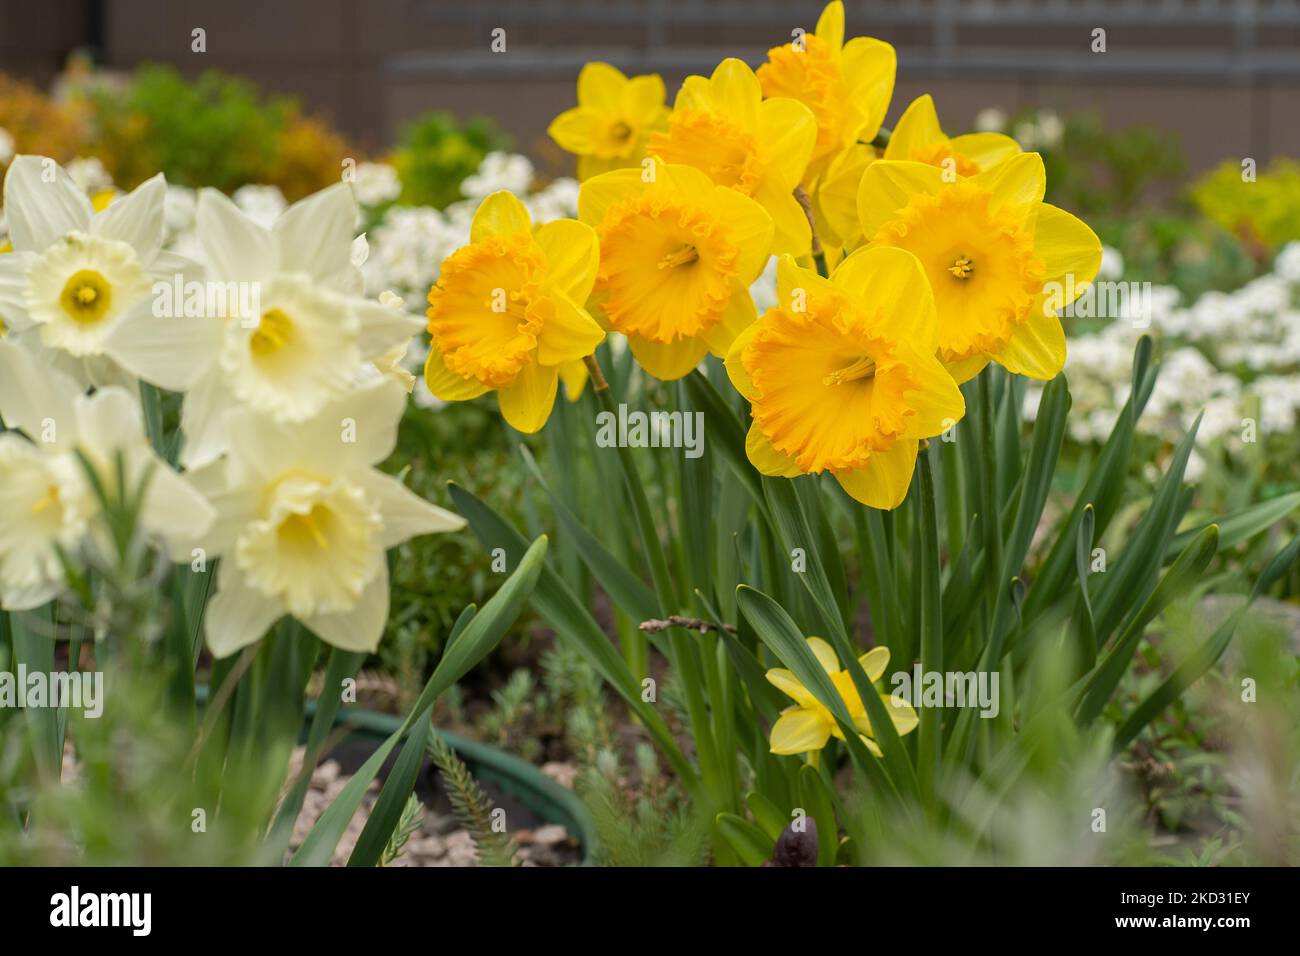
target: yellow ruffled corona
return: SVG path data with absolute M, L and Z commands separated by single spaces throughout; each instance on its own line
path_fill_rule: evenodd
M 650 136 L 649 151 L 667 163 L 686 165 L 702 170 L 718 185 L 727 186 L 755 199 L 772 217 L 775 227 L 774 253 L 808 254 L 812 235 L 807 217 L 793 193 L 802 180 L 815 143 L 818 128 L 810 110 L 797 100 L 780 97 L 765 100 L 754 72 L 741 60 L 730 58 L 723 61 L 709 78 L 694 75 L 686 79 L 676 99 L 667 130 Z
M 596 229 L 600 244 L 600 264 L 592 306 L 609 328 L 626 336 L 636 359 L 651 374 L 666 381 L 681 378 L 695 368 L 707 352 L 723 357 L 738 334 L 756 319 L 756 312 L 749 289 L 769 259 L 773 233 L 772 219 L 759 204 L 736 190 L 714 184 L 701 170 L 648 159 L 644 168 L 613 171 L 584 183 L 579 194 L 579 218 Z
M 819 130 L 805 181 L 810 183 L 837 154 L 859 141 L 870 142 L 878 133 L 892 97 L 898 58 L 892 45 L 874 38 L 858 37 L 844 43 L 844 7 L 839 0 L 826 5 L 813 34 L 801 34 L 787 44 L 769 50 L 768 59 L 756 72 L 765 97 L 790 97 L 804 103 L 813 113 Z
M 738 337 L 725 361 L 732 383 L 751 404 L 753 421 L 746 442 L 750 462 L 763 474 L 790 477 L 829 470 L 851 497 L 873 508 L 892 509 L 906 497 L 921 440 L 940 434 L 964 415 L 964 400 L 952 378 L 935 357 L 936 325 L 934 304 L 926 278 L 916 258 L 898 249 L 863 250 L 848 257 L 827 280 L 784 257 L 778 265 L 778 303 Z
M 430 391 L 442 400 L 468 400 L 495 389 L 502 414 L 510 425 L 523 433 L 538 431 L 549 418 L 562 372 L 572 389 L 578 386 L 568 367 L 593 352 L 605 334 L 583 306 L 595 282 L 599 253 L 595 231 L 578 221 L 562 219 L 544 224 L 534 232 L 528 212 L 518 198 L 503 190 L 487 196 L 473 218 L 470 242 L 443 261 L 439 278 L 429 293 L 428 326 L 432 341 L 424 375 Z
M 1043 201 L 1046 175 L 1039 154 L 1023 153 L 970 177 L 954 176 L 937 166 L 913 161 L 879 160 L 866 168 L 858 190 L 858 211 L 862 232 L 869 246 L 906 249 L 920 260 L 931 285 L 938 314 L 940 358 L 960 383 L 974 376 L 992 359 L 1011 371 L 1038 379 L 1052 379 L 1064 366 L 1066 344 L 1058 310 L 1080 295 L 1095 277 L 1101 261 L 1101 243 L 1091 229 L 1076 217 Z

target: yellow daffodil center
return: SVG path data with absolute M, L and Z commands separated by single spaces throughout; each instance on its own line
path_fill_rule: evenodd
M 758 157 L 758 144 L 753 137 L 727 118 L 711 111 L 680 109 L 671 114 L 668 132 L 652 134 L 648 150 L 667 163 L 689 165 L 706 172 L 715 183 L 752 195 L 760 180 L 762 171 Z
M 330 551 L 330 534 L 333 517 L 329 511 L 320 504 L 315 504 L 306 514 L 292 513 L 281 524 L 278 531 L 282 546 L 300 551 L 315 549 L 322 551 Z
M 100 272 L 89 269 L 82 269 L 73 274 L 66 282 L 60 297 L 60 302 L 65 313 L 76 322 L 82 325 L 94 325 L 102 320 L 112 305 L 112 290 L 110 285 Z
M 839 64 L 839 51 L 814 34 L 806 34 L 802 39 L 804 46 L 802 51 L 789 44 L 769 50 L 768 59 L 756 72 L 765 97 L 791 97 L 805 104 L 815 116 L 818 129 L 816 143 L 812 156 L 813 163 L 846 145 L 855 134 L 846 81 Z
M 740 357 L 757 393 L 752 400 L 753 418 L 764 436 L 778 450 L 796 459 L 801 471 L 850 470 L 864 466 L 872 453 L 891 449 L 905 428 L 906 420 L 915 413 L 906 400 L 907 392 L 916 388 L 915 378 L 895 346 L 881 335 L 889 318 L 880 312 L 867 312 L 839 296 L 825 294 L 809 300 L 802 312 L 781 306 L 770 310 L 759 319 L 758 329 Z
M 0 254 L 8 253 L 13 251 L 12 243 L 6 239 L 0 243 Z
M 917 146 L 910 150 L 908 159 L 948 170 L 960 177 L 974 176 L 981 171 L 979 165 L 961 153 L 954 151 L 948 142 L 941 141 Z
M 91 203 L 92 207 L 96 212 L 100 212 L 107 208 L 117 198 L 118 194 L 116 190 L 111 188 L 97 191 L 91 198 Z
M 530 235 L 522 234 L 505 237 L 494 236 L 464 247 L 443 262 L 438 282 L 429 293 L 428 327 L 441 352 L 447 368 L 460 376 L 472 378 L 493 389 L 511 385 L 536 349 L 539 336 L 546 322 L 554 316 L 554 303 L 545 292 L 546 268 L 541 252 Z
M 602 158 L 619 158 L 628 156 L 634 151 L 637 138 L 637 130 L 623 118 L 611 117 L 606 122 L 596 124 L 593 133 L 593 154 Z
M 1044 286 L 1045 262 L 1035 254 L 1032 227 L 1026 223 L 1022 208 L 1007 205 L 993 206 L 991 194 L 974 183 L 962 182 L 947 186 L 935 194 L 918 194 L 870 239 L 874 244 L 898 246 L 916 255 L 929 276 L 938 311 L 940 355 L 946 362 L 996 352 L 1006 344 L 1015 328 L 1029 317 L 1035 300 Z
M 613 204 L 599 228 L 601 256 L 596 289 L 605 293 L 604 310 L 614 328 L 625 334 L 638 335 L 657 343 L 668 343 L 708 331 L 721 320 L 732 293 L 732 284 L 737 274 L 740 250 L 723 223 L 710 212 L 687 202 L 658 195 L 643 195 Z
M 44 496 L 33 503 L 31 507 L 32 513 L 38 515 L 47 510 L 60 504 L 61 503 L 58 485 L 50 484 Z
M 279 309 L 272 309 L 264 313 L 249 340 L 249 347 L 254 356 L 264 358 L 274 355 L 290 344 L 294 337 L 294 324 L 287 314 Z

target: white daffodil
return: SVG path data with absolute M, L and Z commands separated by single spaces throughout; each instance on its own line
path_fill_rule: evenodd
M 147 478 L 140 519 L 144 529 L 171 547 L 177 540 L 192 540 L 207 533 L 216 513 L 203 496 L 155 455 L 144 434 L 142 413 L 134 394 L 118 386 L 105 386 L 86 396 L 76 383 L 13 342 L 0 340 L 0 416 L 12 430 L 0 435 L 0 605 L 7 609 L 30 609 L 53 599 L 65 586 L 56 547 L 73 556 L 95 532 L 99 505 L 76 453 L 84 455 L 105 487 L 112 489 L 120 454 L 125 480 L 132 489 Z
M 221 193 L 207 188 L 200 192 L 196 212 L 197 235 L 205 261 L 208 286 L 225 291 L 219 300 L 209 299 L 209 310 L 221 319 L 221 341 L 213 351 L 215 359 L 187 394 L 181 419 L 186 438 L 183 461 L 193 468 L 212 461 L 227 448 L 224 411 L 241 405 L 280 424 L 304 423 L 327 403 L 363 383 L 366 364 L 405 344 L 422 325 L 418 318 L 362 297 L 363 280 L 354 259 L 355 201 L 348 185 L 339 183 L 292 205 L 268 228 L 258 224 Z
M 392 452 L 406 396 L 399 384 L 385 378 L 332 401 L 308 421 L 295 424 L 277 422 L 246 407 L 228 411 L 224 424 L 231 443 L 227 455 L 195 473 L 194 480 L 216 506 L 218 517 L 210 534 L 199 542 L 209 557 L 220 557 L 216 593 L 206 610 L 206 643 L 213 654 L 222 658 L 260 639 L 283 615 L 292 615 L 326 642 L 343 649 L 373 651 L 380 641 L 390 605 L 386 550 L 413 536 L 461 529 L 464 520 L 417 497 L 398 480 L 373 468 Z
M 195 263 L 162 250 L 165 183 L 160 173 L 98 213 L 70 175 L 51 159 L 21 154 L 11 164 L 4 180 L 4 202 L 13 252 L 0 258 L 0 318 L 11 333 L 32 350 L 51 350 L 48 360 L 82 384 L 120 383 L 134 387 L 136 377 L 175 391 L 189 386 L 203 363 L 203 346 L 211 339 L 202 320 L 156 316 L 154 284 L 193 281 Z

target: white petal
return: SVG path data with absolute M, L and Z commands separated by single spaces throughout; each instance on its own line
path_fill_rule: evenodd
M 225 424 L 225 416 L 234 402 L 223 382 L 218 369 L 210 368 L 208 372 L 200 377 L 185 394 L 181 415 L 181 427 L 184 437 L 180 460 L 187 469 L 194 469 L 212 462 L 228 448 L 228 437 Z
M 76 442 L 77 424 L 73 402 L 81 390 L 75 382 L 52 368 L 41 364 L 30 352 L 11 341 L 0 339 L 0 416 L 9 427 L 22 429 L 36 445 L 50 451 L 69 449 Z
M 150 531 L 167 541 L 188 542 L 202 539 L 212 527 L 216 517 L 215 508 L 189 482 L 156 456 L 151 456 L 153 465 L 145 496 L 141 518 L 142 524 Z
M 215 658 L 223 658 L 261 639 L 272 625 L 284 615 L 285 611 L 279 602 L 248 586 L 239 572 L 223 562 L 218 572 L 218 590 L 208 604 L 205 616 L 205 637 L 208 648 Z
M 349 300 L 361 323 L 358 343 L 364 357 L 371 358 L 378 356 L 410 340 L 425 325 L 421 319 L 402 310 L 394 309 L 379 302 L 357 299 Z
M 12 252 L 0 255 L 0 319 L 9 330 L 19 330 L 31 326 L 31 320 L 28 314 L 24 293 L 27 283 L 27 273 L 37 260 L 37 254 L 30 252 Z
M 324 642 L 348 651 L 375 651 L 381 641 L 389 608 L 389 582 L 386 562 L 381 560 L 379 571 L 362 592 L 355 607 L 349 611 L 311 616 L 301 622 Z
M 357 207 L 350 185 L 340 182 L 294 204 L 279 217 L 272 228 L 279 256 L 278 265 L 281 271 L 305 272 L 320 282 L 331 284 L 340 278 L 340 274 L 355 270 L 351 262 L 354 224 L 356 220 Z
M 115 200 L 104 210 L 96 215 L 91 225 L 91 232 L 106 238 L 123 241 L 131 245 L 142 262 L 150 262 L 161 248 L 164 224 L 163 212 L 166 187 L 164 175 L 160 173 L 138 186 L 132 192 Z
M 150 302 L 143 302 L 121 319 L 108 334 L 103 344 L 103 351 L 133 374 L 168 390 L 183 391 L 193 386 L 204 372 L 214 366 L 223 336 L 223 319 L 207 317 L 169 316 L 158 317 L 153 314 Z
M 15 250 L 40 252 L 60 237 L 73 230 L 88 231 L 93 215 L 93 209 L 87 197 L 75 184 L 62 167 L 45 157 L 20 155 L 10 165 L 4 182 L 4 205 L 11 242 Z
M 254 281 L 274 269 L 274 245 L 270 232 L 257 224 L 217 190 L 205 188 L 200 191 L 196 211 L 197 234 L 205 255 L 211 278 L 222 281 Z
M 383 518 L 384 527 L 380 540 L 381 546 L 386 550 L 410 538 L 426 534 L 461 530 L 467 524 L 462 517 L 428 502 L 414 493 L 397 479 L 387 474 L 372 470 L 359 480 L 369 500 L 377 506 Z

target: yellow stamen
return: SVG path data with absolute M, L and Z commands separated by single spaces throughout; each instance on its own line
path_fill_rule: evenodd
M 876 370 L 876 363 L 871 357 L 863 356 L 847 366 L 829 374 L 822 379 L 824 385 L 836 385 L 863 379 L 873 376 Z
M 287 520 L 293 523 L 293 531 L 298 534 L 305 534 L 312 539 L 321 550 L 329 550 L 329 543 L 320 526 L 317 513 L 319 508 L 313 507 L 312 511 L 306 514 L 294 514 Z
M 111 287 L 106 279 L 96 270 L 84 269 L 73 274 L 66 282 L 61 295 L 61 303 L 66 314 L 75 321 L 83 325 L 92 325 L 102 320 L 108 311 L 112 300 Z
M 257 328 L 250 337 L 249 344 L 250 349 L 255 355 L 264 356 L 277 352 L 289 342 L 293 333 L 293 323 L 285 313 L 278 309 L 272 309 L 263 314 Z
M 964 279 L 969 278 L 973 271 L 973 264 L 969 258 L 961 255 L 948 270 L 952 275 L 959 279 Z
M 660 270 L 671 268 L 681 265 L 689 265 L 695 263 L 700 258 L 694 245 L 686 244 L 674 252 L 664 256 L 659 261 L 657 265 Z
M 33 514 L 39 514 L 49 508 L 57 504 L 60 496 L 58 487 L 55 485 L 50 485 L 45 495 L 33 504 L 31 509 Z

